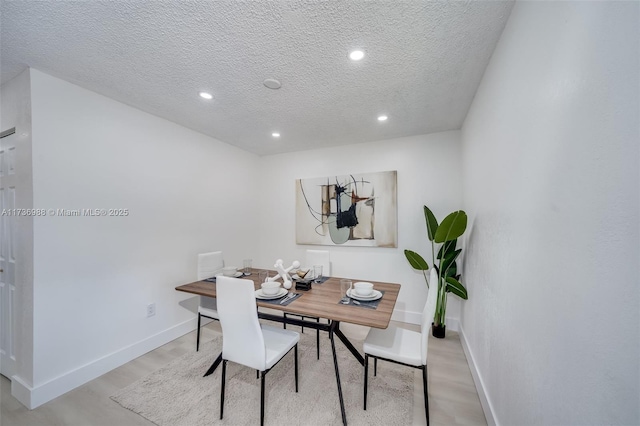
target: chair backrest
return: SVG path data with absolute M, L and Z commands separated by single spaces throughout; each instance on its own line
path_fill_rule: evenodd
M 323 265 L 323 276 L 331 276 L 331 271 L 330 252 L 327 250 L 310 250 L 306 250 L 306 266 L 311 268 L 315 265 Z
M 218 303 L 218 313 L 223 335 L 223 347 L 222 351 L 223 359 L 232 361 L 264 372 L 266 365 L 266 352 L 263 334 L 258 320 L 254 284 L 252 280 L 239 279 L 221 276 L 216 279 L 216 292 Z
M 438 276 L 435 268 L 432 268 L 430 274 L 428 296 L 423 310 L 421 324 L 421 352 L 422 364 L 426 366 L 428 347 L 428 341 L 432 323 L 434 319 L 436 307 L 436 301 L 438 294 Z
M 224 264 L 222 251 L 213 252 L 205 253 L 198 254 L 198 260 L 197 279 L 201 280 L 213 277 L 219 270 L 223 268 Z

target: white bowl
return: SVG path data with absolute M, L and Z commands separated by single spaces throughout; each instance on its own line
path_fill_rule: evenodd
M 261 286 L 263 294 L 268 295 L 273 295 L 277 294 L 280 288 L 281 283 L 277 281 L 269 281 L 262 283 Z
M 355 291 L 358 296 L 363 296 L 363 297 L 372 295 L 373 289 L 373 285 L 372 283 L 364 282 L 356 282 L 355 284 L 354 282 L 354 287 Z
M 224 267 L 223 269 L 223 273 L 225 276 L 229 276 L 231 277 L 235 276 L 237 272 L 237 268 L 235 267 Z

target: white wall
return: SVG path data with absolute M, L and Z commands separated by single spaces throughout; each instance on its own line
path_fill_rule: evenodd
M 30 405 L 35 406 L 109 370 L 194 328 L 195 314 L 178 303 L 191 297 L 175 291 L 174 286 L 196 279 L 196 254 L 222 248 L 227 263 L 241 264 L 243 257 L 255 257 L 246 241 L 257 236 L 258 228 L 255 220 L 257 156 L 32 69 L 34 207 L 50 209 L 117 208 L 130 210 L 127 217 L 44 217 L 36 219 L 34 225 L 34 371 Z M 146 305 L 153 302 L 157 305 L 157 315 L 146 319 Z
M 33 222 L 32 217 L 26 216 L 13 217 L 15 227 L 16 271 L 15 275 L 16 293 L 14 318 L 16 321 L 13 328 L 16 360 L 14 382 L 32 383 L 33 370 Z M 16 208 L 29 209 L 33 207 L 32 163 L 32 138 L 30 73 L 27 69 L 10 81 L 4 84 L 1 89 L 0 126 L 0 132 L 15 127 L 16 131 L 15 135 L 16 145 L 15 168 L 17 180 L 16 195 Z
M 640 424 L 639 369 L 639 150 L 639 4 L 635 2 L 517 2 L 485 74 L 463 128 L 464 206 L 473 219 L 464 263 L 470 299 L 463 306 L 461 322 L 472 368 L 483 382 L 484 392 L 493 410 L 488 419 L 500 424 Z
M 408 248 L 419 252 L 427 259 L 431 259 L 431 249 L 427 239 L 422 205 L 428 204 L 440 221 L 450 212 L 461 208 L 460 134 L 456 131 L 374 142 L 370 143 L 269 156 L 261 159 L 261 200 L 255 207 L 260 214 L 260 239 L 259 266 L 271 268 L 276 258 L 283 258 L 286 264 L 297 259 L 304 262 L 305 249 L 327 249 L 331 252 L 332 274 L 338 276 L 400 283 L 402 287 L 393 318 L 417 323 L 426 299 L 426 286 L 422 274 L 412 270 L 404 256 L 403 249 Z M 380 171 L 397 170 L 398 201 L 398 248 L 378 248 L 296 245 L 295 232 L 295 179 Z M 454 319 L 447 325 L 456 326 L 460 302 L 451 296 L 447 315 Z

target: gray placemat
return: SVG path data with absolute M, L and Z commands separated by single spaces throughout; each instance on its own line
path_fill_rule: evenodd
M 383 294 L 379 299 L 371 301 L 366 301 L 356 300 L 346 296 L 337 303 L 339 304 L 355 306 L 372 309 L 376 309 L 382 299 L 384 295 L 385 291 L 379 291 Z M 348 300 L 349 303 L 344 303 L 342 302 Z
M 282 304 L 281 302 L 285 299 L 286 295 L 280 298 L 274 299 L 264 300 L 266 299 L 256 299 L 259 301 L 263 303 L 267 303 L 277 305 L 286 306 L 293 302 L 294 301 L 302 295 L 301 293 L 294 293 L 295 295 Z

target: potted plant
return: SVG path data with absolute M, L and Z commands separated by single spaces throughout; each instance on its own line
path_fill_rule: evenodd
M 461 210 L 451 213 L 439 224 L 433 213 L 428 207 L 424 205 L 424 213 L 427 230 L 427 236 L 432 246 L 432 265 L 437 270 L 438 283 L 428 283 L 426 272 L 429 268 L 428 263 L 416 252 L 409 250 L 404 251 L 406 258 L 414 269 L 422 271 L 427 285 L 438 285 L 436 310 L 432 326 L 432 333 L 434 337 L 445 338 L 445 318 L 447 299 L 447 293 L 452 293 L 465 300 L 468 298 L 467 290 L 460 282 L 456 261 L 462 250 L 456 248 L 458 238 L 465 232 L 467 223 L 467 214 Z M 436 244 L 441 244 L 436 256 Z

